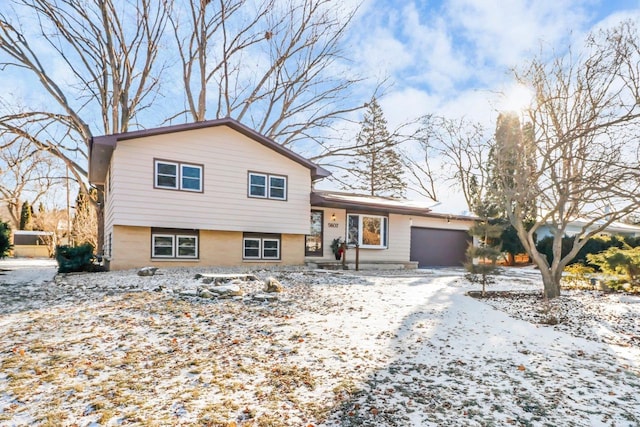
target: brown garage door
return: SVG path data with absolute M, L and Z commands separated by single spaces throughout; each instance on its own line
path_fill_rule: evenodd
M 410 259 L 418 262 L 419 267 L 438 266 L 462 266 L 466 257 L 465 253 L 471 239 L 471 236 L 465 231 L 415 227 L 411 227 L 411 236 Z

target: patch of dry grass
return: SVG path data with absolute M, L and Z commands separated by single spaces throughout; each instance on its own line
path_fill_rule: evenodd
M 316 419 L 325 412 L 326 403 L 317 405 L 300 395 L 300 391 L 314 391 L 316 379 L 309 367 L 298 367 L 295 358 L 307 335 L 304 331 L 290 332 L 294 310 L 291 305 L 247 306 L 241 301 L 221 301 L 187 300 L 159 293 L 138 292 L 108 297 L 97 303 L 14 314 L 9 328 L 3 332 L 0 370 L 7 375 L 0 383 L 0 393 L 6 393 L 13 403 L 0 412 L 3 419 L 9 419 L 28 405 L 30 414 L 40 414 L 34 421 L 43 425 L 61 425 L 74 422 L 135 423 L 142 425 L 171 424 L 188 420 L 200 425 L 230 425 L 235 422 L 258 426 L 276 426 L 293 425 L 284 420 Z M 254 328 L 257 318 L 261 328 Z

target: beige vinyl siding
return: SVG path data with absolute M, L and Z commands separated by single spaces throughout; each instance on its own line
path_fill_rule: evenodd
M 473 221 L 469 221 L 453 219 L 428 217 L 411 215 L 389 214 L 388 248 L 384 249 L 360 249 L 360 262 L 376 261 L 391 262 L 408 262 L 410 258 L 411 232 L 411 226 L 459 230 L 467 230 L 473 225 Z M 311 207 L 315 210 L 320 210 L 324 212 L 323 237 L 324 253 L 323 257 L 306 257 L 311 261 L 330 261 L 335 259 L 330 246 L 333 240 L 338 237 L 344 240 L 346 235 L 346 219 L 347 211 L 344 209 Z M 355 248 L 349 248 L 346 253 L 346 261 L 355 262 Z M 329 227 L 330 222 L 337 222 L 338 228 Z M 336 214 L 336 221 L 331 221 L 332 214 Z
M 429 217 L 413 216 L 411 219 L 411 226 L 418 227 L 433 228 L 455 230 L 467 230 L 473 226 L 474 221 L 470 220 L 465 220 L 450 218 L 450 219 L 439 217 Z
M 283 234 L 281 238 L 281 260 L 275 261 L 247 261 L 242 259 L 242 232 L 199 230 L 199 259 L 158 260 L 151 257 L 151 227 L 142 227 L 115 226 L 113 230 L 113 244 L 116 249 L 108 267 L 115 270 L 138 268 L 142 266 L 154 266 L 167 268 L 184 266 L 189 267 L 228 266 L 249 266 L 253 268 L 257 266 L 290 265 L 300 265 L 304 263 L 304 236 Z
M 289 159 L 227 127 L 222 126 L 130 140 L 120 141 L 113 154 L 112 169 L 112 194 L 113 224 L 121 225 L 273 233 L 305 234 L 309 228 L 309 194 L 311 183 L 310 170 Z M 203 165 L 203 193 L 161 189 L 154 189 L 154 159 Z M 252 171 L 287 176 L 287 201 L 248 198 L 248 171 Z
M 111 172 L 110 169 L 105 180 L 104 189 L 104 205 L 103 209 L 104 221 L 104 243 L 105 247 L 102 248 L 103 250 L 107 249 L 106 246 L 110 245 L 109 244 L 109 235 L 113 232 L 114 212 L 112 200 L 113 186 L 110 190 L 109 185 L 109 181 L 111 177 Z M 113 246 L 114 244 L 112 239 L 111 244 L 111 252 L 113 252 Z M 110 255 L 106 251 L 105 254 Z
M 392 214 L 388 215 L 389 224 L 388 249 L 360 249 L 360 259 L 362 262 L 367 261 L 399 261 L 405 262 L 409 260 L 410 240 L 410 216 Z M 327 261 L 336 260 L 331 249 L 331 244 L 334 239 L 339 237 L 344 241 L 346 234 L 346 218 L 347 212 L 345 209 L 329 208 L 320 208 L 312 207 L 313 210 L 320 210 L 324 212 L 323 235 L 323 257 L 306 257 L 310 260 L 317 261 L 323 260 Z M 346 259 L 350 262 L 355 261 L 355 248 L 348 248 L 346 255 Z M 328 225 L 333 222 L 339 225 L 335 228 Z M 331 221 L 332 214 L 336 214 L 336 221 Z
M 388 249 L 360 249 L 360 258 L 361 262 L 372 261 L 382 261 L 405 262 L 409 261 L 410 241 L 410 225 L 409 227 L 410 218 L 404 215 L 388 214 Z M 355 249 L 351 249 L 346 252 L 348 262 L 355 262 Z

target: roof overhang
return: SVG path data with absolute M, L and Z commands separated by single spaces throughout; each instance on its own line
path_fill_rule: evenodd
M 169 126 L 102 136 L 92 138 L 89 147 L 89 181 L 93 184 L 103 185 L 105 180 L 112 154 L 118 142 L 139 138 L 220 126 L 226 126 L 288 158 L 310 169 L 312 181 L 331 176 L 330 172 L 296 153 L 237 121 L 231 118 L 223 118 L 212 120 Z
M 351 212 L 362 212 L 384 214 L 394 213 L 394 214 L 417 215 L 423 216 L 430 213 L 431 209 L 425 206 L 421 206 L 407 200 L 381 197 L 377 197 L 347 193 L 320 191 L 313 191 L 310 198 L 312 206 L 345 209 Z
M 391 214 L 397 214 L 418 216 L 434 218 L 439 218 L 447 220 L 477 221 L 479 218 L 474 216 L 458 215 L 432 212 L 429 207 L 421 203 L 402 199 L 371 196 L 330 191 L 313 191 L 310 199 L 312 207 L 334 208 L 343 209 L 353 213 L 365 213 L 386 215 Z

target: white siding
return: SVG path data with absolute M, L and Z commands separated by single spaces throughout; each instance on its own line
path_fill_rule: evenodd
M 306 234 L 309 229 L 309 201 L 311 182 L 309 169 L 275 152 L 269 148 L 225 126 L 216 127 L 121 141 L 114 151 L 112 163 L 112 190 L 109 205 L 109 225 L 119 225 L 259 232 Z M 159 159 L 203 165 L 203 193 L 198 193 L 154 188 L 154 159 Z M 287 201 L 248 198 L 248 170 L 287 176 Z

